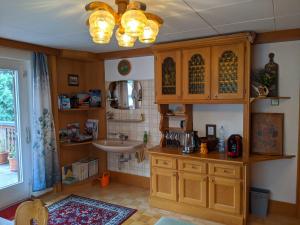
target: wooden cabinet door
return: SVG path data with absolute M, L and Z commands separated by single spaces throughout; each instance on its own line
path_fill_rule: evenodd
M 211 54 L 210 55 L 211 47 L 207 47 L 205 48 L 194 49 L 188 50 L 184 50 L 183 53 L 183 78 L 182 76 L 183 82 L 183 99 L 193 100 L 202 99 L 210 99 L 210 86 L 211 76 L 210 72 L 211 66 L 211 58 L 210 60 Z
M 244 96 L 244 65 L 245 61 L 244 50 L 244 46 L 243 42 L 238 44 L 230 45 L 216 46 L 212 47 L 212 99 L 242 99 Z
M 172 101 L 177 100 L 181 98 L 181 51 L 177 50 L 177 51 L 162 52 L 156 54 L 156 73 L 155 77 L 156 81 L 156 100 L 159 102 L 163 102 L 162 100 L 168 101 Z
M 176 170 L 165 169 L 161 168 L 152 168 L 151 181 L 151 195 L 153 196 L 176 201 L 177 199 L 177 174 Z
M 209 208 L 235 214 L 240 214 L 241 208 L 241 181 L 236 179 L 223 178 L 215 177 L 210 177 L 209 180 Z
M 179 172 L 179 202 L 185 203 L 198 206 L 206 207 L 207 205 L 207 176 L 185 172 Z

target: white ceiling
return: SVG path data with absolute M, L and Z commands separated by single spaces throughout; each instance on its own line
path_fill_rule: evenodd
M 139 0 L 147 4 L 147 11 L 155 13 L 161 16 L 165 22 L 161 29 L 157 42 L 163 42 L 215 35 L 243 31 L 248 31 L 265 32 L 285 29 L 300 28 L 300 0 Z M 60 48 L 98 52 L 102 52 L 122 50 L 127 50 L 124 48 L 119 48 L 114 37 L 109 45 L 95 45 L 91 40 L 85 22 L 88 16 L 84 8 L 86 4 L 93 0 L 0 0 L 0 37 L 53 47 Z M 115 7 L 114 0 L 101 0 Z M 137 48 L 150 46 L 138 43 L 134 46 Z

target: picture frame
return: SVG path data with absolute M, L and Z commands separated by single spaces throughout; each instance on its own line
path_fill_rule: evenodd
M 216 138 L 216 125 L 214 124 L 206 124 L 206 137 L 212 138 Z
M 251 153 L 254 154 L 283 156 L 283 148 L 284 126 L 284 113 L 252 113 L 251 116 Z
M 71 86 L 79 86 L 79 75 L 73 74 L 68 74 L 68 85 Z

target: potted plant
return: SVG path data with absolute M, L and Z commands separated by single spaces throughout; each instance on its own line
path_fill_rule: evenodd
M 259 69 L 252 72 L 251 85 L 253 89 L 259 97 L 264 97 L 268 96 L 269 92 L 269 89 L 273 83 L 275 78 L 265 71 L 265 69 Z
M 18 163 L 16 151 L 14 146 L 12 146 L 8 156 L 10 171 L 14 172 L 17 171 L 18 171 Z
M 1 140 L 0 141 L 0 164 L 4 164 L 7 163 L 8 157 L 8 153 L 6 149 L 5 148 L 4 142 Z

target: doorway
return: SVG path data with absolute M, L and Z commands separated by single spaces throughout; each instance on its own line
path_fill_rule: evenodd
M 29 197 L 31 193 L 31 186 L 30 182 L 31 178 L 31 163 L 30 140 L 30 119 L 29 115 L 30 103 L 29 98 L 30 82 L 28 76 L 28 62 L 6 59 L 0 59 L 0 209 L 25 199 Z

